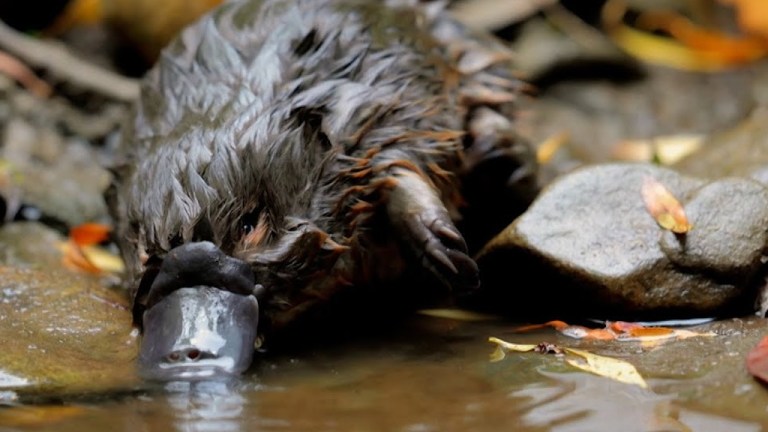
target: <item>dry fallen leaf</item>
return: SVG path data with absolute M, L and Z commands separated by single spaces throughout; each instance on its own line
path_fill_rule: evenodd
M 495 337 L 489 337 L 489 341 L 504 349 L 509 351 L 522 352 L 526 352 L 533 351 L 537 345 L 533 344 L 519 344 L 511 343 Z
M 577 358 L 567 356 L 565 360 L 567 363 L 579 369 L 612 379 L 624 383 L 637 385 L 643 388 L 648 388 L 647 384 L 633 365 L 625 361 L 609 357 L 602 356 L 590 353 L 586 351 L 568 348 L 564 348 L 565 352 L 577 356 Z
M 69 236 L 76 244 L 83 246 L 96 244 L 108 239 L 111 228 L 109 225 L 98 223 L 84 223 L 70 229 Z
M 704 140 L 704 136 L 697 134 L 677 134 L 679 135 L 660 136 L 649 139 L 633 139 L 623 140 L 616 145 L 612 150 L 612 156 L 614 159 L 630 161 L 657 162 L 661 165 L 666 166 L 672 165 L 687 156 L 699 150 Z
M 563 131 L 555 134 L 547 138 L 542 142 L 537 145 L 536 157 L 538 162 L 543 165 L 549 163 L 560 148 L 569 140 L 570 136 L 568 132 Z
M 60 243 L 58 247 L 63 255 L 62 259 L 65 266 L 73 270 L 94 274 L 99 274 L 104 272 L 121 273 L 124 269 L 124 264 L 120 257 L 97 245 L 108 239 L 111 229 L 109 225 L 98 223 L 84 223 L 70 229 L 68 240 Z
M 92 274 L 100 274 L 105 272 L 120 273 L 124 270 L 124 264 L 121 258 L 103 248 L 93 245 L 81 246 L 71 240 L 59 243 L 58 247 L 62 254 L 62 261 L 65 267 L 75 271 L 79 271 Z
M 575 349 L 544 343 L 537 345 L 512 343 L 493 337 L 489 337 L 489 341 L 496 344 L 496 349 L 491 355 L 491 361 L 497 362 L 504 359 L 506 351 L 521 352 L 561 353 L 565 355 L 565 361 L 576 368 L 621 382 L 647 388 L 647 384 L 633 365 L 625 361 L 595 354 L 582 350 Z
M 665 186 L 656 180 L 650 177 L 646 177 L 643 182 L 641 193 L 647 209 L 651 215 L 662 228 L 666 229 L 678 234 L 683 234 L 688 232 L 692 227 L 687 218 L 684 209 L 680 203 Z
M 751 375 L 760 380 L 764 383 L 768 385 L 768 336 L 764 336 L 759 342 L 748 354 L 746 361 L 747 369 Z
M 768 40 L 768 4 L 763 0 L 720 0 L 721 3 L 734 6 L 737 15 L 737 19 L 740 29 L 746 33 L 761 37 Z
M 609 35 L 617 45 L 633 56 L 647 62 L 685 70 L 704 72 L 709 71 L 718 71 L 750 63 L 766 56 L 768 48 L 765 38 L 753 31 L 748 31 L 744 34 L 732 35 L 722 31 L 701 27 L 680 14 L 663 11 L 643 11 L 636 21 L 639 28 L 631 28 L 622 21 L 627 7 L 621 0 L 611 0 L 605 3 L 603 11 L 603 22 Z M 667 33 L 661 36 L 655 32 Z M 740 0 L 745 3 L 751 0 Z
M 484 314 L 467 310 L 451 308 L 438 308 L 434 309 L 423 309 L 418 311 L 419 314 L 431 317 L 449 319 L 459 321 L 484 321 L 493 320 L 499 318 L 492 315 Z
M 222 3 L 222 0 L 166 0 L 162 1 L 148 0 L 71 0 L 65 10 L 51 27 L 46 30 L 47 34 L 57 35 L 74 27 L 103 23 L 117 30 L 131 45 L 146 55 L 148 60 L 155 60 L 162 47 L 166 46 L 185 26 L 193 22 L 209 10 Z
M 673 340 L 680 340 L 695 337 L 712 337 L 717 335 L 711 332 L 702 333 L 689 330 L 657 326 L 646 326 L 641 324 L 621 321 L 608 321 L 604 328 L 589 328 L 577 325 L 570 325 L 562 321 L 557 320 L 539 324 L 529 325 L 516 328 L 516 332 L 524 332 L 539 329 L 545 327 L 552 327 L 565 336 L 576 339 L 599 340 L 616 340 L 624 342 L 634 341 L 639 342 L 645 347 L 653 347 L 661 343 Z
M 3 74 L 15 80 L 25 87 L 29 91 L 36 96 L 42 98 L 48 98 L 51 94 L 53 90 L 49 84 L 41 79 L 26 65 L 20 60 L 0 50 L 0 74 Z

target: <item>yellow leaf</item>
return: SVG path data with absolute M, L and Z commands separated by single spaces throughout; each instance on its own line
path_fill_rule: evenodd
M 432 317 L 450 319 L 460 321 L 485 321 L 497 319 L 497 317 L 491 315 L 479 313 L 461 309 L 445 308 L 440 308 L 436 309 L 423 309 L 418 311 L 419 314 Z
M 504 349 L 500 346 L 498 344 L 492 354 L 490 356 L 490 361 L 492 362 L 496 362 L 500 361 L 504 359 L 506 355 Z
M 62 242 L 57 246 L 62 253 L 62 259 L 65 266 L 73 270 L 94 274 L 98 274 L 105 272 L 120 273 L 124 271 L 124 264 L 121 258 L 101 247 L 94 245 L 84 246 L 80 246 L 70 239 L 69 241 Z
M 649 387 L 645 381 L 633 365 L 625 361 L 613 358 L 598 355 L 581 350 L 568 348 L 564 348 L 565 352 L 573 355 L 577 358 L 566 356 L 565 360 L 569 364 L 579 369 L 618 381 L 624 383 L 637 385 L 643 388 Z
M 116 273 L 120 273 L 124 271 L 124 264 L 121 258 L 117 255 L 108 251 L 105 248 L 93 245 L 81 247 L 83 253 L 89 261 L 102 271 Z
M 698 52 L 672 39 L 633 29 L 622 24 L 611 31 L 610 36 L 618 46 L 631 55 L 646 62 L 683 70 L 699 72 L 708 72 L 725 70 L 734 66 L 708 53 Z
M 737 35 L 733 36 L 715 29 L 702 28 L 681 15 L 662 11 L 646 11 L 637 18 L 637 25 L 648 31 L 631 28 L 623 23 L 622 18 L 626 12 L 626 6 L 622 0 L 607 1 L 603 9 L 603 23 L 609 35 L 616 44 L 631 55 L 644 61 L 678 69 L 703 72 L 718 71 L 753 62 L 765 56 L 768 51 L 768 45 L 765 40 L 753 35 Z M 662 31 L 670 36 L 656 35 L 655 31 Z
M 681 204 L 664 185 L 652 178 L 646 177 L 643 182 L 641 193 L 647 209 L 651 215 L 662 228 L 669 230 L 675 233 L 682 234 L 687 233 L 692 227 L 687 218 Z
M 569 140 L 569 136 L 568 132 L 560 132 L 547 138 L 537 146 L 536 157 L 538 162 L 543 165 L 551 161 L 558 150 Z
M 688 134 L 681 134 L 677 135 L 660 136 L 649 139 L 623 140 L 615 146 L 612 152 L 612 157 L 620 160 L 639 161 L 650 162 L 656 160 L 662 165 L 667 166 L 671 165 L 700 149 L 704 139 L 704 135 Z
M 526 352 L 535 351 L 541 353 L 565 353 L 565 362 L 579 369 L 624 383 L 636 385 L 647 389 L 647 384 L 633 365 L 625 361 L 590 353 L 582 350 L 545 344 L 534 345 L 530 344 L 515 344 L 493 337 L 489 337 L 489 341 L 496 344 L 496 350 L 489 356 L 492 362 L 503 360 L 505 356 L 505 351 Z M 546 346 L 551 349 L 541 349 Z
M 495 343 L 499 347 L 505 350 L 519 352 L 529 352 L 534 350 L 538 346 L 533 344 L 517 344 L 504 341 L 495 337 L 489 337 L 489 342 Z

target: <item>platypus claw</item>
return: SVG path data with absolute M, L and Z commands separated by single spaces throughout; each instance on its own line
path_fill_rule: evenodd
M 410 232 L 410 236 L 414 241 L 414 246 L 420 249 L 415 252 L 421 253 L 421 261 L 425 268 L 442 282 L 453 289 L 464 290 L 476 288 L 479 284 L 479 272 L 475 261 L 467 255 L 467 246 L 462 236 L 446 216 L 436 215 L 431 212 L 411 213 L 405 216 L 405 225 Z

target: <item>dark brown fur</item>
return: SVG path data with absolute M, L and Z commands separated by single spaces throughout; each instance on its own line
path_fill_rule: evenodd
M 285 321 L 341 289 L 378 278 L 384 280 L 401 271 L 422 255 L 391 252 L 417 248 L 422 239 L 408 240 L 413 225 L 398 220 L 408 216 L 410 200 L 421 200 L 425 209 L 435 208 L 436 218 L 458 218 L 463 201 L 457 174 L 464 168 L 464 148 L 473 144 L 467 132 L 475 107 L 488 106 L 505 117 L 511 130 L 514 99 L 521 84 L 511 77 L 509 53 L 495 41 L 475 37 L 446 16 L 436 2 L 392 1 L 386 6 L 375 0 L 230 1 L 187 30 L 166 51 L 144 82 L 134 121 L 126 128 L 109 200 L 117 226 L 118 240 L 138 302 L 142 301 L 140 281 L 149 257 L 151 267 L 177 243 L 210 239 L 226 253 L 251 263 L 258 281 L 273 292 L 264 308 L 274 321 Z M 452 228 L 423 222 L 446 241 L 453 241 Z M 417 187 L 428 186 L 424 193 L 402 194 L 397 187 Z M 404 201 L 398 207 L 388 204 L 393 199 Z

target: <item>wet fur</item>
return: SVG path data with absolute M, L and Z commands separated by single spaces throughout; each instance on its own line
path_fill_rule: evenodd
M 473 105 L 490 102 L 504 111 L 520 85 L 509 76 L 507 51 L 500 49 L 485 57 L 461 63 L 463 54 L 477 47 L 478 40 L 466 37 L 465 30 L 447 18 L 436 2 L 416 8 L 416 1 L 401 0 L 383 8 L 378 2 L 347 0 L 230 1 L 186 31 L 164 53 L 143 84 L 141 100 L 136 107 L 135 120 L 126 127 L 112 189 L 108 195 L 131 286 L 138 289 L 146 257 L 160 257 L 179 242 L 211 240 L 226 252 L 252 263 L 260 282 L 290 285 L 273 301 L 287 311 L 314 295 L 318 299 L 371 274 L 376 246 L 386 250 L 389 245 L 374 238 L 381 221 L 380 209 L 398 180 L 396 172 L 404 169 L 419 176 L 433 188 L 453 217 L 461 203 L 456 174 L 461 166 L 467 120 Z M 243 234 L 243 226 L 251 223 L 259 234 Z M 322 280 L 317 287 L 306 287 L 309 280 Z M 332 274 L 323 280 L 318 273 Z

